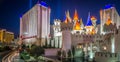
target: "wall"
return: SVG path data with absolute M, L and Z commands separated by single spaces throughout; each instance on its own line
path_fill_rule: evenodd
M 56 56 L 58 51 L 61 49 L 45 49 L 45 56 Z
M 117 53 L 106 53 L 102 52 L 98 52 L 95 54 L 95 58 L 96 62 L 116 62 L 118 59 Z

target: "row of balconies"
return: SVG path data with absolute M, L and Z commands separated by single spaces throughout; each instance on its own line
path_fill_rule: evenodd
M 63 27 L 61 30 L 61 31 L 66 30 L 72 30 L 72 28 L 70 27 Z
M 76 37 L 81 38 L 81 37 L 86 38 L 100 38 L 100 39 L 104 37 L 101 35 L 81 35 L 83 34 L 80 35 L 76 34 L 72 34 L 72 36 L 78 38 Z

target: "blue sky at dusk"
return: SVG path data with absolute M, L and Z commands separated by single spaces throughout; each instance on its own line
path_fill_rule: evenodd
M 69 10 L 70 11 L 70 15 L 72 19 L 73 17 L 74 11 L 76 8 L 77 12 L 78 10 L 79 18 L 81 18 L 83 19 L 83 23 L 86 24 L 87 19 L 88 15 L 88 11 L 89 12 L 99 20 L 100 20 L 99 17 L 99 10 L 104 8 L 105 6 L 105 5 L 109 4 L 113 4 L 116 8 L 120 15 L 120 0 L 41 0 L 39 1 L 43 1 L 47 3 L 47 4 L 51 9 L 51 24 L 53 24 L 53 20 L 56 19 L 61 19 L 63 22 L 65 15 L 65 11 Z M 37 2 L 39 0 L 30 0 L 32 1 L 28 0 L 0 0 L 0 28 L 3 28 L 13 32 L 17 35 L 19 34 L 19 20 L 20 16 L 26 12 L 30 9 L 30 7 L 34 6 Z M 100 23 L 99 21 L 96 23 Z M 30 3 L 31 2 L 33 3 Z

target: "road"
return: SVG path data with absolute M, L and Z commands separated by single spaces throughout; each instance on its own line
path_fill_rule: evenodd
M 12 51 L 3 51 L 5 52 L 0 52 L 0 62 L 1 62 L 3 57 L 10 52 Z
M 9 53 L 5 56 L 3 57 L 2 62 L 13 62 L 14 58 L 20 54 L 15 50 Z

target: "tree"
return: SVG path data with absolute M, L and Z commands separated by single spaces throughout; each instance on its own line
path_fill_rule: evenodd
M 68 57 L 71 57 L 72 56 L 71 51 L 70 49 L 68 52 Z
M 60 45 L 59 46 L 60 42 L 59 44 L 60 41 L 58 36 L 58 49 Z
M 65 57 L 66 57 L 66 52 L 64 51 L 62 51 L 62 56 Z
M 58 59 L 62 59 L 61 58 L 62 53 L 60 49 L 58 52 L 57 50 L 57 55 Z
M 45 47 L 48 47 L 47 40 L 47 36 L 45 39 Z
M 43 48 L 47 48 L 48 47 L 47 40 L 47 36 L 45 39 L 45 46 L 44 44 Z
M 43 54 L 44 54 L 44 48 L 43 48 L 39 46 L 34 46 L 36 47 L 32 48 L 30 52 L 32 56 L 39 56 Z
M 24 50 L 26 48 L 25 44 L 23 44 L 22 47 Z
M 57 52 L 57 56 L 61 56 L 61 54 L 62 54 L 60 50 Z
M 54 48 L 56 48 L 55 43 L 55 37 L 54 40 Z
M 52 42 L 50 38 L 50 44 L 49 42 L 48 48 L 51 48 L 52 46 Z
M 76 47 L 72 46 L 72 51 L 73 57 L 75 54 L 75 48 Z

